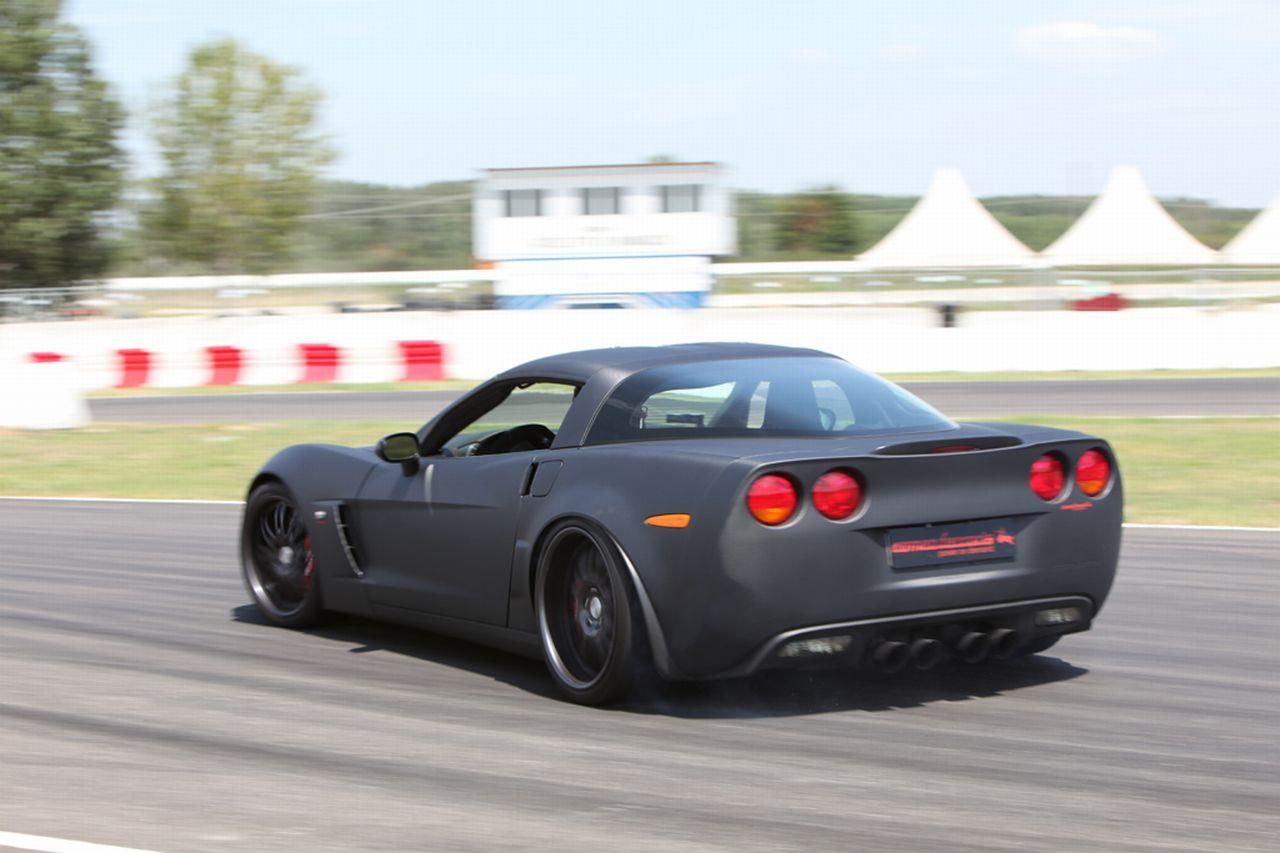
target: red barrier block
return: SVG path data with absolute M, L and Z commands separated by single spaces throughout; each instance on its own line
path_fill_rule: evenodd
M 300 344 L 299 348 L 303 362 L 303 371 L 299 383 L 326 383 L 335 381 L 341 357 L 341 351 L 338 347 L 328 344 Z
M 28 354 L 28 361 L 32 363 L 54 363 L 63 361 L 66 357 L 60 353 L 41 351 Z
M 122 349 L 115 351 L 119 360 L 120 378 L 115 388 L 134 388 L 146 385 L 150 376 L 152 357 L 151 351 L 139 349 Z
M 1128 307 L 1129 302 L 1123 295 L 1116 293 L 1109 293 L 1091 298 L 1072 302 L 1072 310 L 1083 311 L 1117 311 Z
M 232 346 L 210 346 L 205 349 L 210 372 L 209 377 L 205 384 L 209 386 L 216 386 L 233 385 L 239 383 L 243 362 L 243 354 L 240 348 Z
M 401 381 L 429 381 L 444 379 L 443 360 L 443 347 L 438 341 L 400 341 L 399 346 L 404 369 Z

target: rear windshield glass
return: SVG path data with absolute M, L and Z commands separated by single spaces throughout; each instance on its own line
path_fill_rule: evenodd
M 600 412 L 587 438 L 586 444 L 665 438 L 845 435 L 887 431 L 940 429 L 955 425 L 927 404 L 895 385 L 837 359 L 816 357 L 726 360 L 659 367 L 637 373 L 620 384 Z

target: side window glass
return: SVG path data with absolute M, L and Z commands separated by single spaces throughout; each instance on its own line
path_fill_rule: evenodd
M 504 209 L 504 215 L 508 217 L 534 217 L 542 215 L 542 191 L 535 189 L 526 189 L 522 190 L 508 190 L 503 193 Z
M 582 189 L 583 209 L 583 215 L 612 215 L 621 213 L 621 187 L 590 187 Z
M 847 395 L 839 385 L 830 380 L 814 380 L 813 387 L 823 426 L 830 431 L 842 431 L 853 427 L 857 422 Z
M 663 213 L 677 213 L 696 212 L 701 209 L 701 187 L 697 185 L 666 185 L 659 187 Z
M 666 429 L 695 429 L 709 426 L 723 407 L 735 388 L 735 383 L 728 382 L 710 386 L 664 390 L 649 397 L 637 411 L 639 423 L 633 425 L 643 430 Z
M 458 455 L 470 455 L 476 443 L 496 434 L 519 427 L 539 426 L 553 435 L 558 433 L 576 394 L 577 386 L 558 383 L 542 382 L 514 388 L 504 400 L 463 428 L 445 443 L 444 448 Z M 515 442 L 511 449 L 525 449 L 522 442 Z M 500 452 L 507 450 L 499 444 Z

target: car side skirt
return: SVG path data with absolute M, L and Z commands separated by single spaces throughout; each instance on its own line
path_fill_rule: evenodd
M 372 618 L 401 624 L 499 649 L 533 659 L 542 659 L 542 650 L 538 635 L 521 630 L 390 606 L 374 604 L 370 607 Z

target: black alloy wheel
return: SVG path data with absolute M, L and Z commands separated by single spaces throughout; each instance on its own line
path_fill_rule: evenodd
M 295 501 L 281 483 L 269 482 L 254 490 L 246 505 L 242 531 L 242 565 L 245 583 L 260 613 L 273 624 L 291 627 L 304 627 L 315 622 L 320 612 L 320 602 L 314 554 L 308 532 Z
M 637 650 L 642 647 L 643 632 L 621 557 L 607 538 L 576 522 L 559 524 L 550 534 L 540 555 L 536 585 L 537 614 L 544 653 L 549 671 L 561 690 L 573 700 L 584 704 L 601 704 L 621 697 L 629 690 L 643 661 Z

